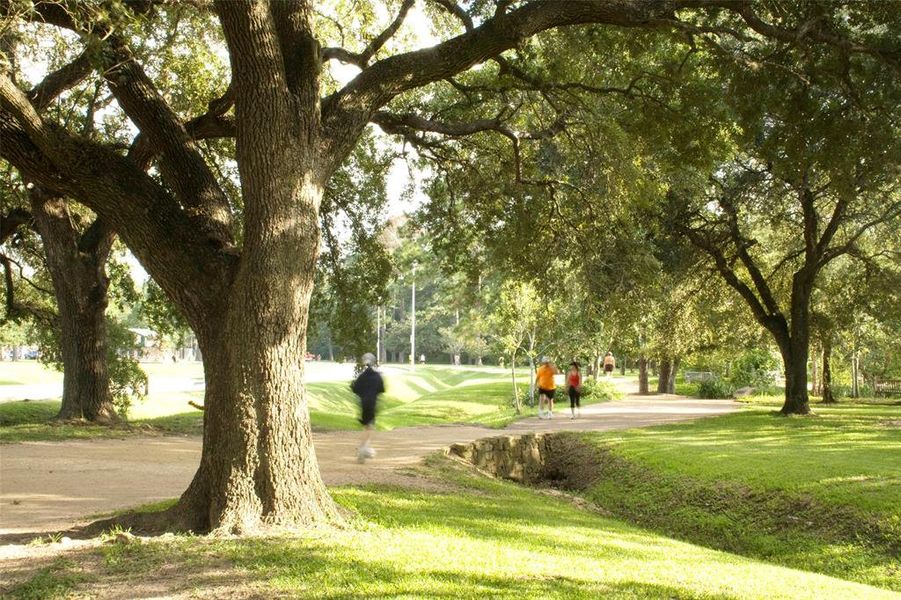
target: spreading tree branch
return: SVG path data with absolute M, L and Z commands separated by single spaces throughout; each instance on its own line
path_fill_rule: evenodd
M 565 130 L 566 122 L 562 114 L 550 127 L 532 132 L 520 132 L 513 129 L 505 122 L 506 110 L 502 112 L 492 119 L 484 119 L 459 123 L 451 123 L 429 119 L 411 113 L 395 114 L 380 110 L 374 115 L 372 120 L 387 132 L 404 135 L 406 139 L 418 144 L 429 144 L 426 140 L 409 135 L 409 130 L 442 134 L 449 137 L 460 137 L 488 131 L 495 132 L 510 140 L 513 150 L 516 182 L 529 185 L 549 186 L 558 185 L 574 186 L 555 180 L 532 180 L 524 178 L 522 170 L 521 141 L 548 139 Z
M 47 75 L 44 80 L 29 91 L 26 95 L 37 111 L 43 110 L 62 93 L 86 78 L 93 71 L 92 54 L 86 49 L 75 59 L 63 67 Z
M 742 234 L 739 227 L 737 209 L 727 194 L 718 198 L 718 203 L 723 209 L 727 217 L 728 228 L 730 237 L 735 247 L 737 255 L 748 272 L 760 297 L 769 314 L 776 314 L 780 310 L 770 287 L 756 262 L 750 254 L 748 250 L 751 244 Z
M 829 262 L 837 257 L 847 253 L 859 254 L 856 248 L 857 241 L 868 231 L 878 225 L 891 222 L 901 217 L 901 202 L 896 201 L 887 203 L 885 209 L 881 214 L 866 222 L 861 224 L 842 244 L 826 249 L 822 254 L 818 265 L 818 269 L 824 266 Z
M 32 216 L 30 212 L 24 209 L 18 208 L 14 208 L 4 216 L 0 222 L 0 244 L 4 243 L 17 231 L 20 226 L 28 224 L 32 221 Z
M 233 244 L 231 214 L 226 197 L 199 153 L 193 145 L 177 115 L 165 101 L 134 57 L 125 41 L 111 29 L 106 21 L 95 13 L 96 8 L 88 4 L 63 5 L 55 3 L 40 2 L 33 5 L 34 10 L 27 14 L 33 19 L 71 30 L 81 35 L 99 40 L 101 44 L 99 55 L 102 74 L 121 107 L 142 132 L 161 150 L 160 171 L 182 205 L 189 209 L 193 219 L 210 237 L 223 247 Z M 9 12 L 6 6 L 0 6 L 0 15 Z
M 467 32 L 474 30 L 474 25 L 472 19 L 463 8 L 451 0 L 432 0 L 441 7 L 460 21 Z M 504 12 L 501 8 L 499 2 L 498 10 L 500 15 Z
M 206 139 L 235 136 L 235 124 L 233 119 L 224 116 L 234 105 L 234 87 L 230 84 L 224 95 L 208 102 L 208 109 L 205 113 L 190 120 L 184 124 L 184 128 L 191 140 L 196 141 Z M 128 156 L 138 164 L 142 169 L 146 170 L 155 156 L 160 152 L 160 148 L 155 147 L 148 137 L 139 132 L 129 149 Z
M 378 61 L 366 68 L 345 87 L 323 101 L 323 129 L 330 144 L 329 153 L 337 160 L 343 158 L 355 143 L 358 134 L 377 110 L 405 91 L 447 78 L 514 47 L 528 37 L 551 28 L 569 25 L 596 23 L 630 27 L 649 27 L 652 20 L 671 14 L 673 3 L 612 4 L 599 0 L 570 0 L 566 2 L 537 1 L 508 12 L 497 14 L 473 29 L 430 48 L 396 55 Z
M 391 37 L 393 37 L 404 21 L 410 9 L 414 4 L 416 0 L 404 0 L 397 15 L 390 25 L 366 45 L 365 49 L 358 53 L 353 53 L 343 48 L 325 48 L 322 52 L 323 60 L 335 59 L 345 63 L 357 65 L 361 68 L 365 68 L 369 62 Z
M 818 16 L 801 23 L 793 30 L 782 28 L 767 22 L 754 12 L 752 2 L 746 0 L 735 3 L 735 9 L 749 27 L 756 32 L 768 38 L 775 39 L 793 45 L 799 45 L 806 39 L 811 39 L 840 49 L 843 53 L 850 54 L 860 53 L 872 55 L 891 65 L 897 70 L 899 69 L 899 58 L 896 52 L 887 51 L 856 43 L 848 39 L 825 30 L 822 16 Z
M 739 293 L 751 309 L 757 321 L 779 339 L 786 341 L 789 335 L 787 321 L 780 310 L 771 311 L 761 301 L 750 287 L 740 279 L 730 264 L 722 250 L 721 245 L 713 240 L 702 230 L 683 223 L 680 219 L 675 221 L 677 230 L 687 237 L 691 243 L 704 252 L 712 259 L 715 267 L 727 284 Z

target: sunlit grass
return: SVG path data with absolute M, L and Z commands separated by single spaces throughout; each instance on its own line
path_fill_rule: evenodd
M 0 385 L 21 385 L 41 383 L 58 383 L 63 381 L 63 375 L 61 372 L 50 369 L 46 367 L 36 360 L 21 360 L 17 361 L 0 361 Z
M 252 589 L 256 597 L 339 598 L 784 598 L 832 599 L 897 597 L 887 591 L 799 570 L 784 568 L 670 539 L 576 507 L 564 498 L 551 497 L 506 483 L 480 479 L 442 461 L 432 461 L 432 470 L 463 486 L 443 494 L 375 487 L 334 489 L 333 496 L 353 514 L 347 527 L 312 531 L 307 535 L 267 538 L 219 539 L 178 536 L 171 540 L 124 545 L 108 544 L 98 549 L 77 551 L 71 561 L 100 556 L 102 567 L 87 581 L 67 580 L 73 568 L 62 564 L 37 574 L 55 585 L 68 581 L 71 594 L 89 596 L 111 578 L 125 590 L 131 581 L 143 581 L 165 563 L 179 574 L 178 589 L 189 589 L 207 580 L 207 564 L 227 565 L 233 577 L 224 577 L 216 596 L 231 596 L 230 579 L 243 590 Z M 20 597 L 16 588 L 9 596 Z
M 809 569 L 891 587 L 901 592 L 901 571 L 897 557 L 901 541 L 901 407 L 869 404 L 847 405 L 817 407 L 817 416 L 785 418 L 765 408 L 750 408 L 740 413 L 683 424 L 589 435 L 585 437 L 625 460 L 606 465 L 602 479 L 585 494 L 593 501 L 612 510 L 618 516 L 691 541 L 789 565 L 806 565 Z
M 738 480 L 752 485 L 760 483 L 774 488 L 812 494 L 826 501 L 849 504 L 881 512 L 901 511 L 901 427 L 890 423 L 901 419 L 901 406 L 840 406 L 817 407 L 817 417 L 779 417 L 764 409 L 750 409 L 735 414 L 678 425 L 631 430 L 627 432 L 605 434 L 604 439 L 615 446 L 618 453 L 651 467 L 674 471 L 711 480 Z M 892 483 L 892 485 L 861 485 L 860 481 Z

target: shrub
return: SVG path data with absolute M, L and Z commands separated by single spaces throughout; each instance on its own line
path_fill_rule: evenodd
M 729 382 L 719 378 L 713 378 L 705 381 L 701 382 L 698 388 L 698 397 L 704 399 L 710 399 L 731 398 L 735 389 L 733 385 Z
M 741 354 L 733 364 L 730 379 L 733 385 L 737 388 L 747 386 L 757 388 L 771 387 L 775 381 L 773 374 L 779 367 L 779 362 L 770 351 L 762 349 L 752 349 Z
M 581 386 L 581 398 L 588 398 L 595 394 L 599 391 L 598 388 L 592 377 L 584 377 Z
M 616 398 L 615 386 L 608 382 L 602 380 L 596 382 L 592 377 L 583 375 L 581 398 L 585 399 L 590 397 L 595 396 L 599 399 L 606 399 L 610 400 Z M 556 387 L 556 400 L 568 400 L 568 395 L 566 385 Z M 535 399 L 537 403 L 537 388 Z

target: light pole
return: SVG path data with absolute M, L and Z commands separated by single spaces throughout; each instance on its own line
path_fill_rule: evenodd
M 410 363 L 412 369 L 415 369 L 416 360 L 415 359 L 415 337 L 416 315 L 416 275 L 417 263 L 415 260 L 412 265 L 411 308 L 411 337 L 410 335 L 411 345 Z

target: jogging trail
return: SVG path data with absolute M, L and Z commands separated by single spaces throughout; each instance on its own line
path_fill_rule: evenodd
M 57 442 L 27 442 L 0 446 L 0 539 L 65 529 L 103 513 L 176 497 L 187 487 L 199 463 L 201 446 L 200 437 L 130 436 L 124 439 L 104 439 Z M 640 396 L 629 393 L 621 400 L 583 407 L 580 418 L 571 420 L 567 403 L 560 402 L 553 419 L 526 418 L 501 429 L 467 425 L 453 425 L 401 428 L 376 434 L 373 441 L 378 456 L 362 465 L 355 462 L 359 433 L 349 431 L 313 433 L 314 445 L 324 480 L 329 485 L 380 483 L 415 485 L 416 477 L 405 472 L 429 454 L 454 443 L 467 443 L 480 438 L 509 434 L 556 431 L 599 431 L 627 429 L 690 420 L 733 412 L 740 405 L 730 400 L 701 400 L 669 395 Z

